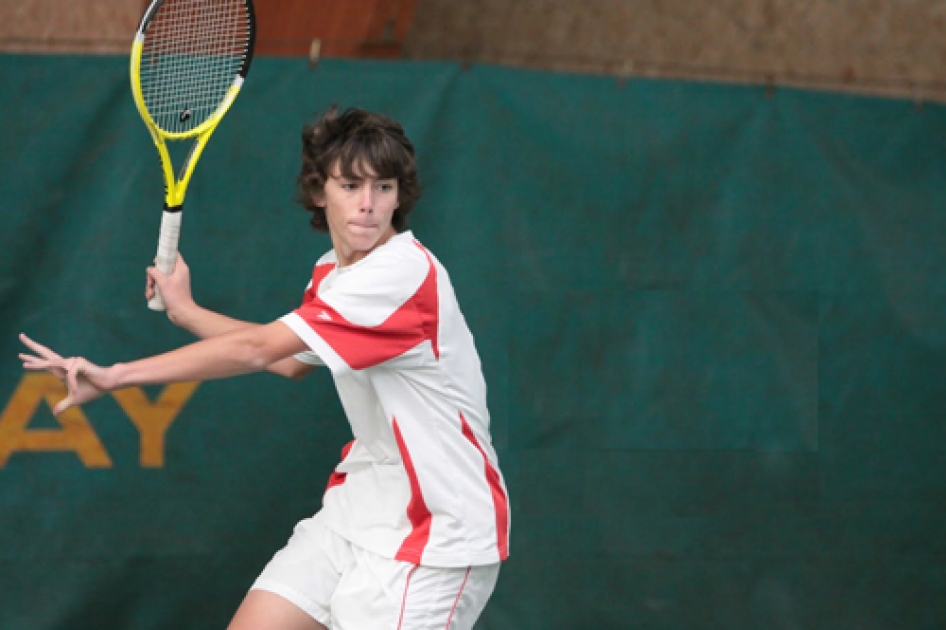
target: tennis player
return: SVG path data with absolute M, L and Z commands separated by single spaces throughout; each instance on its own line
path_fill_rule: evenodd
M 419 196 L 414 148 L 397 122 L 356 108 L 340 113 L 334 106 L 303 132 L 302 168 L 298 180 L 299 201 L 311 214 L 312 227 L 330 233 L 333 249 L 318 260 L 301 306 L 273 323 L 258 326 L 198 307 L 191 296 L 189 270 L 181 259 L 171 275 L 148 269 L 147 298 L 159 287 L 170 319 L 204 340 L 155 357 L 101 368 L 81 357 L 65 358 L 23 335 L 22 340 L 34 353 L 20 355 L 27 370 L 48 370 L 66 381 L 69 395 L 55 407 L 58 413 L 121 387 L 229 377 L 266 369 L 296 379 L 319 365 L 330 369 L 354 435 L 329 481 L 319 513 L 299 523 L 284 549 L 278 551 L 256 580 L 231 622 L 231 630 L 284 630 L 471 629 L 495 587 L 501 561 L 508 556 L 509 504 L 490 437 L 485 384 L 473 339 L 460 310 L 446 269 L 406 228 L 406 218 Z

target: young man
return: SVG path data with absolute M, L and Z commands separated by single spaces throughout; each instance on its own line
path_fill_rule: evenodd
M 23 341 L 36 354 L 21 354 L 26 370 L 49 370 L 67 382 L 69 393 L 55 411 L 94 400 L 105 392 L 127 386 L 220 378 L 266 369 L 295 378 L 322 364 L 330 369 L 354 435 L 328 484 L 320 513 L 299 523 L 286 547 L 278 552 L 260 575 L 232 620 L 231 630 L 283 630 L 331 628 L 335 630 L 471 628 L 493 590 L 501 561 L 508 556 L 509 509 L 507 495 L 490 438 L 485 386 L 476 349 L 443 266 L 405 228 L 405 219 L 419 195 L 414 149 L 397 122 L 360 110 L 337 111 L 334 107 L 303 132 L 303 163 L 298 182 L 299 198 L 316 229 L 330 232 L 333 248 L 318 261 L 301 306 L 275 322 L 257 326 L 197 307 L 191 296 L 188 270 L 182 259 L 169 277 L 149 268 L 146 296 L 160 289 L 170 320 L 205 339 L 174 351 L 130 363 L 99 367 L 82 358 L 66 359 L 24 336 Z

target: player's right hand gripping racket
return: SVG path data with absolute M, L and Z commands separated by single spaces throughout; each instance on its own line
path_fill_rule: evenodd
M 156 260 L 157 268 L 165 274 L 172 273 L 177 256 L 182 210 L 186 189 L 199 158 L 211 135 L 237 96 L 251 64 L 255 35 L 255 18 L 252 0 L 153 0 L 142 18 L 132 47 L 130 71 L 133 96 L 137 107 L 150 132 L 158 151 L 165 181 L 165 202 Z M 182 141 L 195 139 L 186 158 L 175 177 L 166 141 Z M 157 291 L 148 306 L 154 310 L 164 310 L 164 303 Z

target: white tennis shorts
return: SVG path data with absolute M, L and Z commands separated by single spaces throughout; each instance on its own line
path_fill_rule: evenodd
M 419 566 L 379 556 L 352 544 L 323 525 L 317 516 L 299 522 L 285 547 L 276 553 L 251 588 L 272 592 L 288 600 L 332 630 L 469 630 L 482 612 L 498 578 L 499 564 L 461 568 L 436 568 Z

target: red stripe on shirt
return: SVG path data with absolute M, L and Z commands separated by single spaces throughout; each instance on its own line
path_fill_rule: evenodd
M 347 479 L 347 473 L 341 473 L 336 470 L 331 474 L 326 488 L 326 492 L 333 487 L 340 485 Z M 353 440 L 344 446 L 341 452 L 341 461 L 343 462 L 350 452 L 354 444 L 355 440 Z
M 333 264 L 316 266 L 313 273 L 312 284 L 305 294 L 303 304 L 295 311 L 353 369 L 362 369 L 383 363 L 414 348 L 425 340 L 430 340 L 435 357 L 439 358 L 438 336 L 439 320 L 438 292 L 435 266 L 426 251 L 418 244 L 428 257 L 429 269 L 424 281 L 413 295 L 383 322 L 377 326 L 369 327 L 352 323 L 321 299 L 318 294 L 318 286 L 334 268 Z
M 303 304 L 317 296 L 318 288 L 322 281 L 336 266 L 333 262 L 328 264 L 316 265 L 313 270 L 312 280 L 311 284 L 307 289 L 304 295 Z
M 418 313 L 421 318 L 421 324 L 425 337 L 431 340 L 432 348 L 435 357 L 439 359 L 438 333 L 439 329 L 439 297 L 436 279 L 436 268 L 430 255 L 427 251 L 419 242 L 415 240 L 415 245 L 424 252 L 429 264 L 429 271 L 424 283 L 420 289 L 425 289 L 425 286 L 429 281 L 431 285 L 426 290 L 419 290 L 416 295 L 418 306 Z
M 408 478 L 411 491 L 411 499 L 407 509 L 407 515 L 412 525 L 412 530 L 404 540 L 395 556 L 396 560 L 419 564 L 424 550 L 430 538 L 430 529 L 432 516 L 424 500 L 412 459 L 402 435 L 396 419 L 392 419 L 392 427 L 401 456 Z
M 489 461 L 484 451 L 476 438 L 474 433 L 461 412 L 459 416 L 461 421 L 463 434 L 482 455 L 485 465 L 485 475 L 493 500 L 496 518 L 497 544 L 501 560 L 505 560 L 508 556 L 508 501 L 500 480 L 499 474 Z

